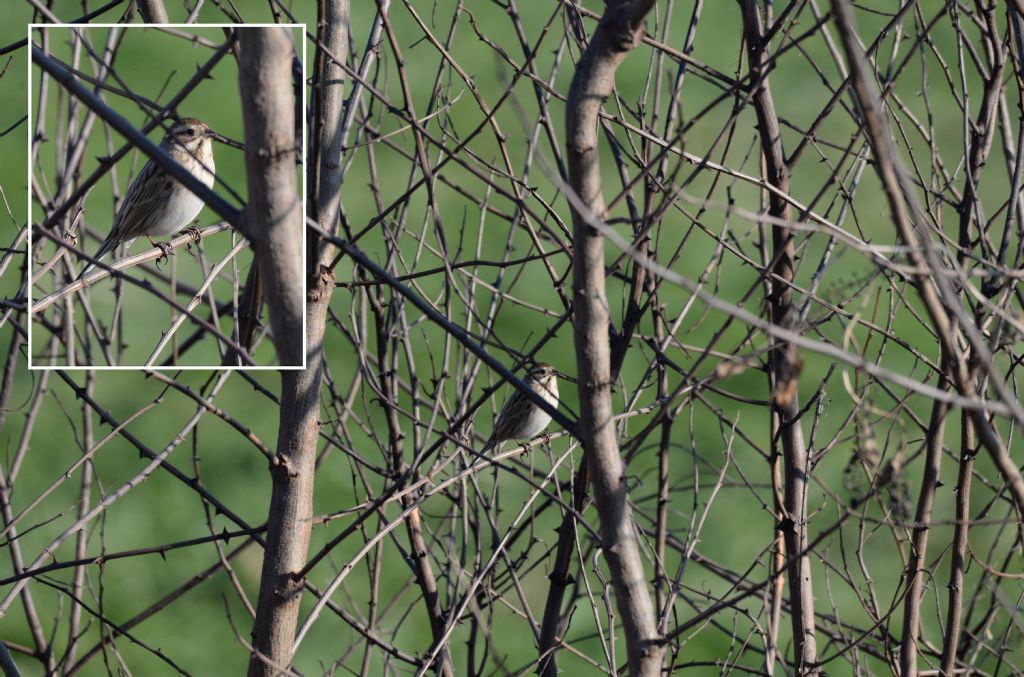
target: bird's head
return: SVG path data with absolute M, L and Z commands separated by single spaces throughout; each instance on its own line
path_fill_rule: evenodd
M 210 139 L 222 140 L 221 136 L 212 130 L 203 122 L 194 118 L 183 118 L 173 126 L 168 133 L 165 142 L 173 142 L 194 152 Z

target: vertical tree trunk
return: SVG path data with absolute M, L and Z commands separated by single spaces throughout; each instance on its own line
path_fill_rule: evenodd
M 292 88 L 291 66 L 294 47 L 288 28 L 246 28 L 240 30 L 240 86 L 244 118 L 249 201 L 246 210 L 247 232 L 252 236 L 280 366 L 302 366 L 303 346 L 302 320 L 304 309 L 301 230 L 302 220 L 296 173 L 296 150 L 300 141 L 294 137 L 294 98 Z
M 165 7 L 162 0 L 136 0 L 136 5 L 145 23 L 159 24 L 161 23 L 165 24 L 169 22 L 169 18 Z
M 294 575 L 304 567 L 310 539 L 316 446 L 320 427 L 319 398 L 324 368 L 323 345 L 327 313 L 334 286 L 333 273 L 325 267 L 334 250 L 308 231 L 307 236 L 305 370 L 283 372 L 278 451 L 271 468 L 273 487 L 268 519 L 267 541 L 253 639 L 253 653 L 249 667 L 249 675 L 270 675 L 291 664 L 303 580 Z M 314 124 L 311 136 L 311 154 L 305 165 L 311 169 L 310 192 L 307 202 L 310 217 L 332 231 L 338 222 L 340 206 L 340 123 L 343 112 L 343 70 L 321 49 L 317 50 L 315 69 Z M 318 42 L 332 54 L 344 59 L 348 49 L 348 0 L 321 0 L 319 7 Z
M 598 117 L 602 103 L 613 91 L 615 71 L 643 35 L 643 20 L 654 3 L 650 0 L 609 2 L 605 12 L 579 64 L 571 86 L 566 109 L 567 144 L 573 225 L 573 283 L 575 318 L 574 332 L 580 411 L 578 431 L 588 459 L 594 496 L 601 523 L 602 549 L 608 563 L 625 635 L 631 675 L 660 675 L 664 651 L 657 628 L 656 618 L 637 542 L 613 418 L 608 304 L 605 292 L 604 236 L 594 225 L 605 217 L 600 174 L 597 129 Z

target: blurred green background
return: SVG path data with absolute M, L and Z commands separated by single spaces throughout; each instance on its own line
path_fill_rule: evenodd
M 877 500 L 852 508 L 851 502 L 865 486 L 851 487 L 845 474 L 851 455 L 875 439 L 886 459 L 907 454 L 907 482 L 916 489 L 921 474 L 919 422 L 927 423 L 930 402 L 875 386 L 863 420 L 848 420 L 855 393 L 871 380 L 852 371 L 832 370 L 830 360 L 805 352 L 801 399 L 823 412 L 815 430 L 804 429 L 814 457 L 811 538 L 852 509 L 854 518 L 818 551 L 832 563 L 859 549 L 862 556 L 849 570 L 813 561 L 820 610 L 860 628 L 870 627 L 900 595 L 907 528 L 889 528 L 885 494 Z M 768 465 L 759 451 L 769 448 L 766 376 L 753 368 L 718 385 L 727 392 L 750 398 L 750 404 L 709 390 L 681 411 L 673 436 L 671 529 L 680 538 L 694 538 L 703 557 L 745 572 L 752 562 L 766 562 L 774 524 Z M 251 621 L 222 571 L 133 631 L 193 674 L 224 674 L 244 670 Z M 723 231 L 731 248 L 711 275 L 707 290 L 736 303 L 757 281 L 756 271 L 743 260 L 760 260 L 758 226 L 720 206 L 730 200 L 754 213 L 761 204 L 759 190 L 745 183 L 718 181 L 712 204 L 694 226 L 698 205 L 668 211 L 656 243 L 662 257 L 685 243 L 675 270 L 696 280 L 713 257 Z M 845 309 L 889 328 L 906 347 L 856 328 L 848 331 L 847 346 L 886 367 L 934 383 L 933 375 L 909 349 L 939 360 L 935 340 L 887 285 L 871 279 L 873 263 L 847 247 L 838 249 L 825 269 L 819 294 L 833 302 L 868 284 Z M 450 52 L 490 107 L 512 86 L 513 98 L 495 116 L 507 138 L 512 168 L 521 172 L 527 146 L 522 131 L 536 116 L 535 92 L 473 29 L 500 45 L 515 64 L 524 62 L 508 14 L 497 3 L 470 7 L 474 24 L 462 14 Z M 202 506 L 195 493 L 159 470 L 107 512 L 92 533 L 89 552 L 141 547 L 207 534 Z M 199 464 L 203 485 L 251 525 L 263 524 L 270 486 L 264 457 L 211 415 L 170 461 L 191 476 Z M 113 620 L 126 620 L 217 559 L 211 545 L 113 562 L 91 573 L 104 590 L 104 614 Z M 893 87 L 902 109 L 934 125 L 934 151 L 950 169 L 963 158 L 962 111 L 938 79 L 936 53 L 956 63 L 956 36 L 944 21 L 933 28 L 933 54 L 916 56 Z M 509 223 L 479 207 L 485 197 L 495 209 L 512 214 L 513 201 L 484 190 L 483 181 L 450 162 L 444 177 L 467 190 L 471 198 L 441 183 L 436 188 L 448 247 L 458 258 L 500 259 L 509 238 Z M 80 454 L 81 405 L 54 374 L 18 484 L 13 509 L 18 512 Z M 143 405 L 164 398 L 128 428 L 155 451 L 162 450 L 195 412 L 194 402 L 134 373 L 97 374 L 94 398 L 121 421 Z M 524 303 L 504 303 L 489 349 L 510 365 L 551 327 L 562 309 L 546 270 L 537 260 L 508 275 L 501 288 Z M 782 55 L 771 82 L 781 117 L 796 127 L 806 127 L 826 103 L 839 79 L 828 47 L 819 39 Z M 762 641 L 751 618 L 763 613 L 762 600 L 754 595 L 718 619 L 726 627 L 702 626 L 686 642 L 680 661 L 698 674 L 717 674 L 716 660 L 736 660 L 748 670 L 760 669 L 757 651 L 742 652 L 741 643 Z M 345 217 L 355 232 L 406 190 L 411 165 L 399 152 L 373 146 L 377 183 L 372 186 L 366 150 L 354 150 L 356 159 L 343 187 Z M 759 175 L 753 111 L 744 109 L 727 149 L 715 142 L 736 101 L 730 96 L 686 130 L 685 150 Z M 828 185 L 833 166 L 854 132 L 847 96 L 817 132 L 819 141 L 796 169 L 793 197 L 808 204 Z M 693 57 L 733 77 L 745 73 L 735 2 L 705 3 Z M 406 7 L 394 6 L 391 15 L 418 116 L 436 111 L 429 105 L 440 60 Z M 670 286 L 662 290 L 667 318 L 687 310 L 671 356 L 685 369 L 724 324 L 724 317 Z M 137 75 L 143 91 L 155 96 L 171 69 L 180 84 L 208 51 L 151 30 L 143 33 L 140 49 L 160 50 L 162 70 L 154 78 L 147 67 L 125 59 L 119 72 Z M 276 440 L 276 408 L 269 397 L 240 375 L 232 375 L 215 399 L 273 449 Z M 364 641 L 338 618 L 324 614 L 298 652 L 295 666 L 306 674 L 323 674 L 346 649 Z M 870 166 L 865 170 L 845 227 L 873 244 L 896 244 L 887 209 Z M 440 264 L 440 244 L 421 189 L 407 207 L 410 217 L 398 240 L 408 270 L 428 270 Z M 366 500 L 351 463 L 334 451 L 318 470 L 315 513 L 341 511 Z M 434 134 L 467 134 L 483 122 L 479 106 L 466 84 L 446 72 L 439 95 L 447 111 L 426 127 Z M 232 60 L 223 61 L 214 81 L 203 84 L 201 113 L 218 131 L 241 138 Z M 56 517 L 20 540 L 30 557 L 72 520 L 78 487 L 68 482 L 37 508 L 32 524 Z M 523 667 L 535 655 L 535 641 L 517 611 L 494 607 L 495 641 L 509 668 Z M 607 113 L 627 119 L 657 73 L 650 70 L 650 50 L 637 49 L 618 72 L 619 99 L 606 104 Z M 375 463 L 383 463 L 372 433 L 387 437 L 376 395 L 365 387 L 347 429 L 353 447 Z M 569 221 L 565 202 L 551 177 L 536 162 L 524 203 L 555 233 Z M 109 492 L 143 467 L 144 460 L 123 440 L 112 441 L 96 455 L 97 492 Z M 23 126 L 0 140 L 7 157 L 0 176 L 15 215 L 25 214 L 25 135 Z M 640 340 L 654 332 L 646 319 L 622 372 L 615 406 L 624 410 L 626 398 L 639 391 L 637 406 L 656 398 L 651 384 L 642 382 L 650 356 Z M 575 49 L 555 53 L 567 24 L 556 17 L 537 49 L 536 71 L 545 80 L 557 60 L 561 68 L 551 87 L 562 94 L 568 89 Z M 933 518 L 941 523 L 932 531 L 929 562 L 945 550 L 952 531 L 956 462 L 947 454 Z M 414 328 L 414 364 L 402 359 L 402 377 L 437 377 L 442 332 L 421 321 Z M 357 368 L 352 345 L 332 326 L 325 347 L 334 391 L 345 394 Z M 44 377 L 21 370 L 0 443 L 10 455 L 17 446 L 32 388 Z M 14 52 L 0 101 L 2 127 L 24 114 L 26 51 Z M 652 514 L 657 492 L 656 457 L 646 447 L 629 468 L 638 513 Z M 532 493 L 528 484 L 504 477 L 492 516 L 502 535 Z M 940 643 L 948 562 L 942 558 L 926 596 L 925 637 Z M 690 562 L 682 575 L 683 593 L 695 606 L 729 587 L 719 578 Z M 430 645 L 430 632 L 419 606 L 393 627 L 395 641 L 407 651 L 420 653 Z M 679 112 L 687 123 L 716 99 L 721 89 L 690 72 Z M 588 608 L 576 609 L 569 638 L 578 649 L 601 660 L 594 619 Z M 383 599 L 410 584 L 410 569 L 394 545 L 385 547 Z M 536 355 L 573 376 L 572 335 L 567 325 Z M 528 43 L 539 41 L 557 3 L 523 3 L 519 8 Z M 801 235 L 798 284 L 809 285 L 825 246 L 821 233 Z M 972 529 L 972 549 L 1001 558 L 1007 551 L 1006 527 L 996 524 Z M 136 674 L 165 674 L 169 667 L 127 640 L 117 642 L 126 664 Z M 391 44 L 380 46 L 379 78 L 391 102 L 404 105 Z M 365 565 L 335 597 L 344 607 L 364 615 L 368 592 Z M 455 0 L 413 6 L 435 36 L 445 37 Z M 347 539 L 310 581 L 321 587 L 364 544 L 362 537 Z M 763 337 L 748 342 L 746 328 L 733 322 L 716 345 L 723 353 L 748 353 L 764 346 Z M 254 601 L 260 567 L 260 550 L 251 546 L 234 562 L 243 587 Z M 353 3 L 352 48 L 362 55 L 374 14 L 374 3 Z M 548 586 L 546 562 L 521 579 L 533 612 L 539 613 Z M 453 319 L 479 330 L 474 316 L 489 309 L 490 292 L 478 286 L 469 309 L 456 299 Z M 1008 184 L 1005 172 L 991 170 L 980 187 L 983 203 L 1003 204 Z M 535 548 L 554 547 L 558 509 L 549 508 L 538 517 Z M 3 638 L 30 645 L 23 616 L 17 606 L 0 621 Z M 468 149 L 487 162 L 503 167 L 494 133 L 475 137 Z M 887 19 L 878 1 L 859 14 L 861 34 L 869 42 Z M 666 41 L 679 49 L 688 23 L 691 3 L 677 4 Z M 263 0 L 237 0 L 234 5 L 249 23 L 274 18 Z M 240 153 L 218 148 L 218 166 L 243 188 Z M 380 135 L 406 124 L 378 104 L 369 122 Z M 44 620 L 67 611 L 41 586 L 32 586 Z M 379 262 L 387 253 L 379 226 L 357 243 Z M 834 318 L 809 333 L 842 344 L 847 326 Z M 562 652 L 560 665 L 567 675 L 596 673 L 587 661 Z M 626 287 L 616 278 L 609 280 L 612 317 L 622 318 Z M 331 306 L 340 322 L 352 311 L 353 292 L 337 289 Z M 445 290 L 439 275 L 415 280 L 417 290 L 433 301 Z M 343 519 L 314 529 L 312 553 L 348 523 Z M 900 130 L 900 147 L 928 156 L 927 144 L 913 130 Z M 295 20 L 315 26 L 313 2 L 286 3 Z M 603 136 L 607 197 L 621 188 Z M 1007 516 L 1007 504 L 977 490 L 975 514 L 993 500 L 993 516 Z M 907 55 L 887 37 L 879 52 L 896 69 Z M 535 253 L 521 228 L 510 236 L 514 258 Z M 685 187 L 689 196 L 705 196 L 714 176 L 706 171 Z M 951 205 L 929 205 L 955 237 L 955 213 Z M 181 374 L 180 381 L 198 390 L 217 378 L 204 373 Z M 477 434 L 487 435 L 490 414 L 508 391 L 503 389 L 478 420 Z M 858 655 L 860 669 L 885 675 L 888 667 L 868 655 Z M 706 515 L 702 514 L 722 465 L 729 463 L 720 492 Z M 458 667 L 465 666 L 465 636 L 458 628 L 452 643 Z M 101 225 L 100 209 L 109 209 L 110 198 L 93 196 L 89 220 Z M 66 20 L 80 12 L 78 3 L 59 0 L 52 9 Z M 452 404 L 460 394 L 451 379 L 439 383 L 438 396 Z M 945 429 L 950 450 L 958 448 L 959 418 L 953 415 Z M 902 610 L 884 618 L 881 628 L 898 637 Z M 200 21 L 225 21 L 215 3 L 206 2 Z M 561 388 L 566 411 L 578 410 L 574 387 Z M 277 393 L 275 374 L 254 374 L 254 382 Z M 829 675 L 851 674 L 846 658 L 828 663 Z M 814 210 L 836 219 L 838 204 L 830 208 L 831 191 Z M 1019 633 L 1004 640 L 1012 646 L 1009 657 L 1024 659 Z M 546 472 L 551 457 L 538 451 L 527 462 Z M 998 581 L 1009 599 L 1020 593 L 1019 581 Z M 493 542 L 471 543 L 484 561 L 493 553 Z M 563 106 L 552 100 L 554 127 L 561 135 Z M 569 264 L 563 253 L 549 259 L 560 277 Z M 104 674 L 113 665 L 94 660 L 85 674 Z M 445 499 L 424 509 L 427 518 L 445 513 Z M 792 151 L 800 136 L 787 126 L 783 144 Z M 987 458 L 979 455 L 977 472 L 996 477 Z M 568 437 L 551 443 L 554 457 L 568 450 Z M 495 270 L 481 269 L 478 277 L 489 285 L 498 279 Z M 215 530 L 236 528 L 223 516 L 212 517 Z M 788 619 L 779 635 L 784 651 L 790 651 Z M 755 288 L 747 309 L 759 311 L 762 292 Z M 755 563 L 748 580 L 759 582 L 767 569 Z M 347 261 L 338 267 L 338 281 L 352 280 Z M 624 426 L 628 435 L 648 420 L 638 416 Z M 185 11 L 171 1 L 171 20 L 184 20 Z M 980 581 L 980 566 L 969 570 L 968 586 Z M 674 64 L 663 62 L 661 77 L 675 77 Z M 16 285 L 9 273 L 1 283 L 7 296 Z M 681 564 L 675 555 L 665 565 L 670 577 Z M 451 553 L 432 552 L 439 570 Z M 677 619 L 695 611 L 680 601 Z M 396 137 L 402 148 L 412 148 L 410 135 Z M 707 376 L 716 362 L 704 363 L 697 376 Z M 94 622 L 89 631 L 89 647 L 99 636 Z M 629 214 L 620 200 L 612 218 Z M 836 652 L 819 637 L 824 657 Z M 333 412 L 325 413 L 326 430 L 333 430 Z M 151 320 L 158 326 L 167 321 L 160 310 Z M 926 184 L 939 178 L 923 167 Z M 810 320 L 825 312 L 812 304 Z M 479 476 L 484 493 L 493 479 Z

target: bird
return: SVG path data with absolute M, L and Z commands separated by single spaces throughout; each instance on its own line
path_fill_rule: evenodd
M 553 418 L 517 388 L 505 402 L 498 416 L 492 433 L 481 453 L 485 453 L 501 443 L 510 439 L 527 440 L 534 438 L 546 429 Z M 525 384 L 553 407 L 557 407 L 559 401 L 557 372 L 551 364 L 539 363 L 526 373 Z
M 146 236 L 155 247 L 152 237 L 172 235 L 180 231 L 196 217 L 204 206 L 204 202 L 162 169 L 151 158 L 132 182 L 116 215 L 112 229 L 93 257 L 97 261 L 123 244 L 128 247 L 138 236 Z M 183 118 L 171 128 L 159 147 L 206 186 L 211 188 L 215 180 L 215 170 L 212 139 L 225 140 L 222 136 L 213 131 L 203 122 L 194 118 Z M 91 261 L 79 275 L 79 280 L 97 265 Z

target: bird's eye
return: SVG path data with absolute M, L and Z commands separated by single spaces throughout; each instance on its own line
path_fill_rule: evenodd
M 194 132 L 195 133 L 193 129 L 190 128 L 186 130 L 186 133 L 188 137 L 194 136 Z

